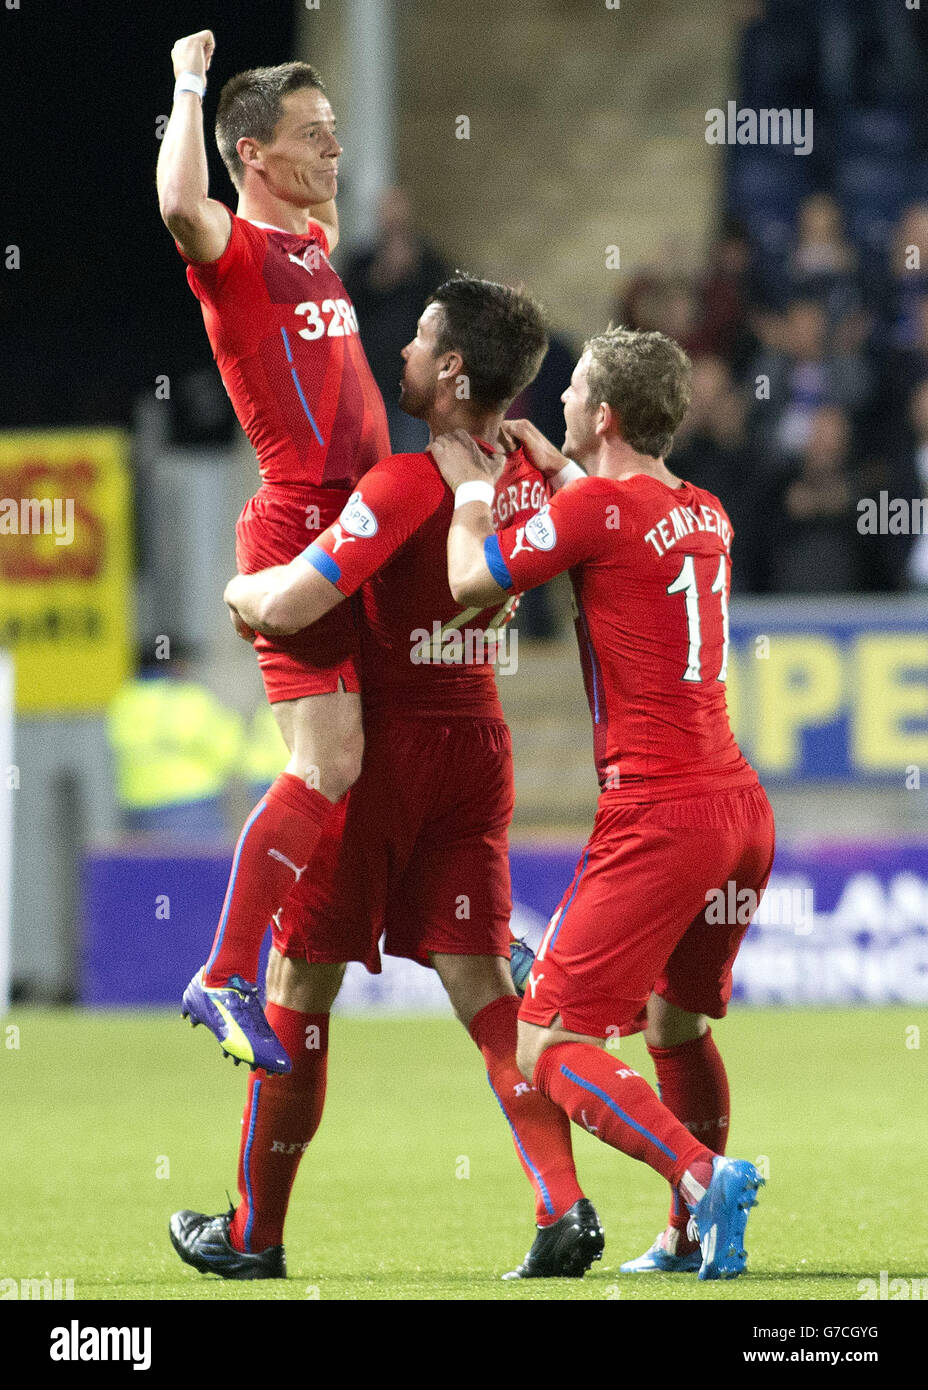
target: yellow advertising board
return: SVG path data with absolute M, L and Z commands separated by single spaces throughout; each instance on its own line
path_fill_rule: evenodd
M 23 714 L 76 714 L 102 711 L 131 670 L 130 482 L 127 465 L 128 435 L 116 429 L 75 429 L 59 431 L 0 432 L 0 649 L 7 648 L 14 660 L 16 709 Z
M 732 603 L 731 638 L 726 695 L 733 731 L 744 752 L 764 779 L 784 782 L 878 782 L 918 791 L 928 766 L 928 605 L 920 594 L 888 596 L 740 599 Z

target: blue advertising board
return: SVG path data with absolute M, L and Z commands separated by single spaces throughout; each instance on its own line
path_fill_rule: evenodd
M 734 1002 L 743 1005 L 928 1003 L 928 844 L 855 840 L 779 848 L 770 887 L 746 938 L 735 969 Z M 82 1002 L 96 1006 L 178 1006 L 183 987 L 208 952 L 228 875 L 229 857 L 224 853 L 155 854 L 119 852 L 90 854 L 85 866 Z M 514 902 L 513 931 L 535 946 L 573 873 L 581 846 L 513 846 L 511 857 Z M 360 966 L 350 967 L 338 1006 L 341 1010 L 449 1010 L 435 973 L 413 963 L 385 958 L 383 975 L 371 976 Z

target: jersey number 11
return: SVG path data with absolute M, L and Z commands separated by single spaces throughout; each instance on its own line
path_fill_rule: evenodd
M 683 592 L 685 601 L 688 635 L 688 651 L 687 666 L 682 679 L 695 682 L 702 682 L 701 649 L 702 642 L 699 607 L 700 597 L 696 578 L 694 556 L 686 555 L 679 573 L 665 591 L 669 594 Z M 719 594 L 723 629 L 722 662 L 716 679 L 724 683 L 727 675 L 727 662 L 729 643 L 729 617 L 726 590 L 726 555 L 720 555 L 718 571 L 710 589 L 711 594 Z

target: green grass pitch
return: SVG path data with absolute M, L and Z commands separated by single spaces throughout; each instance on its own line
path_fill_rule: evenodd
M 924 1015 L 914 1008 L 822 1011 L 735 1010 L 716 1030 L 733 1086 L 731 1153 L 766 1163 L 770 1178 L 748 1226 L 749 1272 L 734 1282 L 701 1284 L 692 1276 L 624 1276 L 619 1263 L 644 1251 L 663 1224 L 667 1191 L 659 1176 L 574 1129 L 575 1154 L 582 1184 L 598 1208 L 607 1235 L 604 1259 L 582 1280 L 502 1282 L 499 1275 L 519 1262 L 532 1239 L 532 1200 L 475 1047 L 452 1018 L 334 1018 L 328 1100 L 322 1126 L 299 1171 L 286 1234 L 289 1280 L 242 1284 L 199 1275 L 180 1263 L 167 1240 L 167 1220 L 173 1209 L 224 1210 L 226 1187 L 234 1193 L 244 1072 L 223 1059 L 205 1029 L 193 1033 L 177 1015 L 18 1010 L 0 1022 L 0 1151 L 4 1234 L 0 1278 L 73 1278 L 76 1299 L 224 1300 L 259 1299 L 600 1299 L 858 1299 L 861 1278 L 928 1277 L 920 1180 L 928 1139 L 925 1048 L 911 1046 Z M 654 1080 L 643 1041 L 625 1042 L 621 1056 Z

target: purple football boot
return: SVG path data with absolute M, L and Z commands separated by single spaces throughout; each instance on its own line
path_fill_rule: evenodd
M 269 1073 L 290 1073 L 291 1060 L 266 1019 L 256 986 L 235 975 L 223 986 L 209 987 L 204 984 L 202 967 L 189 983 L 183 995 L 183 1017 L 190 1017 L 193 1027 L 204 1023 L 217 1039 L 223 1052 L 234 1059 L 236 1065 L 243 1061 L 253 1069 L 262 1068 Z

